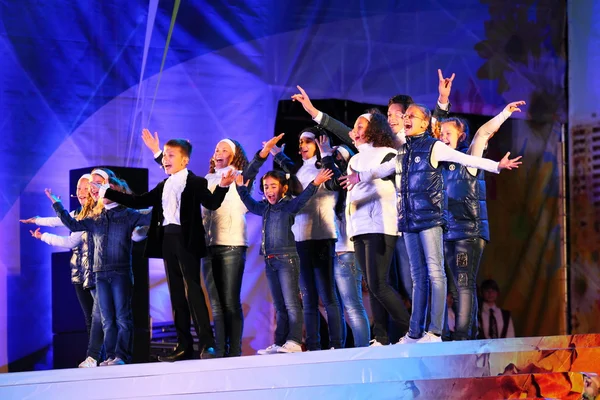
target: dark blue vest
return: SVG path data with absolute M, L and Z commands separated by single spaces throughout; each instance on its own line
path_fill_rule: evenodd
M 460 240 L 470 238 L 481 238 L 487 241 L 491 240 L 490 239 L 486 198 L 486 186 L 483 170 L 479 170 L 476 176 L 471 175 L 466 167 L 456 163 L 442 162 L 444 178 L 448 200 L 448 211 L 447 216 L 448 226 L 448 230 L 445 234 L 444 239 L 449 241 Z
M 401 188 L 400 193 L 401 199 L 399 203 L 399 231 L 408 232 L 416 233 L 437 226 L 445 227 L 446 223 L 445 217 L 446 199 L 444 188 L 444 182 L 441 168 L 435 168 L 431 165 L 430 158 L 433 146 L 437 141 L 428 131 L 423 134 L 415 137 L 407 137 L 404 154 L 399 155 L 398 159 L 402 167 L 400 172 L 401 176 L 400 182 Z

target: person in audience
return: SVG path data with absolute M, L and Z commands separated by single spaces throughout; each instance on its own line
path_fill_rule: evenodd
M 236 190 L 230 189 L 227 193 L 223 202 L 218 209 L 212 210 L 202 207 L 203 222 L 206 232 L 207 246 L 207 254 L 202 260 L 202 274 L 210 302 L 214 327 L 216 357 L 233 357 L 242 355 L 242 338 L 244 319 L 241 302 L 241 294 L 242 280 L 245 267 L 247 249 L 249 245 L 246 220 L 247 209 L 241 201 Z M 214 192 L 220 181 L 223 174 L 232 171 L 237 174 L 242 172 L 249 163 L 246 154 L 240 143 L 233 139 L 222 139 L 217 144 L 213 155 L 210 160 L 209 172 L 206 176 L 210 192 Z M 158 133 L 151 134 L 147 128 L 141 133 L 145 144 L 152 152 L 157 163 L 162 164 L 162 151 L 160 150 Z
M 193 339 L 190 329 L 190 318 L 194 323 L 202 359 L 217 357 L 214 348 L 214 338 L 200 278 L 200 261 L 207 253 L 205 231 L 202 221 L 201 206 L 215 211 L 222 203 L 236 174 L 230 169 L 222 175 L 219 185 L 211 193 L 206 179 L 195 175 L 187 169 L 193 146 L 185 139 L 171 139 L 164 145 L 162 163 L 165 171 L 169 176 L 149 192 L 139 195 L 133 195 L 119 192 L 103 185 L 100 191 L 100 195 L 125 206 L 136 209 L 152 207 L 152 215 L 146 243 L 145 255 L 150 258 L 160 258 L 164 260 L 178 343 L 172 353 L 158 357 L 160 361 L 170 362 L 193 358 Z
M 265 272 L 273 299 L 276 315 L 276 326 L 274 343 L 268 347 L 257 351 L 259 355 L 302 352 L 302 332 L 303 318 L 299 295 L 300 262 L 292 229 L 296 215 L 317 192 L 320 185 L 332 177 L 332 171 L 325 169 L 320 169 L 312 182 L 294 199 L 289 195 L 291 180 L 283 171 L 268 171 L 262 178 L 260 187 L 265 196 L 265 200 L 257 201 L 252 198 L 247 186 L 250 181 L 244 181 L 244 175 L 237 175 L 236 186 L 241 199 L 251 213 L 261 216 L 263 220 L 263 226 L 260 252 L 265 258 Z M 276 137 L 265 144 L 262 151 L 257 153 L 248 167 L 247 175 L 252 176 L 259 170 L 269 153 L 269 146 L 274 146 Z
M 481 287 L 482 296 L 483 300 L 483 304 L 479 311 L 479 339 L 514 338 L 515 336 L 514 326 L 510 311 L 498 307 L 496 303 L 500 290 L 496 281 L 489 279 L 482 282 Z

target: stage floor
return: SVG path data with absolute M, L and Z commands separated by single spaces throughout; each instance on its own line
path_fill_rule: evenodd
M 206 360 L 194 360 L 171 363 L 153 363 L 106 367 L 0 374 L 0 399 L 109 399 L 154 398 L 249 399 L 350 399 L 455 398 L 466 399 L 477 392 L 476 398 L 509 398 L 495 391 L 512 386 L 505 383 L 507 379 L 517 382 L 516 386 L 520 390 L 537 381 L 559 382 L 563 387 L 569 382 L 571 392 L 583 390 L 583 377 L 579 372 L 600 373 L 600 335 L 565 336 L 384 346 L 377 347 Z M 539 383 L 532 391 L 540 392 Z

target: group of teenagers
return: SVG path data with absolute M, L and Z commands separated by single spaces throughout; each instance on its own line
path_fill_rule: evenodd
M 504 121 L 525 102 L 509 103 L 502 112 L 482 126 L 471 141 L 466 121 L 448 115 L 450 92 L 454 76 L 446 79 L 438 69 L 440 94 L 434 113 L 403 94 L 389 100 L 387 116 L 374 108 L 359 116 L 352 129 L 315 108 L 301 86 L 291 99 L 300 103 L 318 125 L 299 132 L 300 162 L 294 162 L 278 144 L 284 133 L 265 142 L 249 161 L 240 142 L 230 138 L 218 141 L 207 174 L 203 179 L 187 169 L 193 146 L 185 139 L 170 139 L 161 150 L 158 136 L 145 129 L 141 138 L 169 177 L 145 194 L 132 194 L 125 182 L 105 167 L 82 176 L 76 188 L 81 208 L 69 214 L 57 196 L 46 190 L 58 217 L 21 220 L 43 226 L 65 226 L 73 232 L 67 238 L 31 230 L 32 236 L 52 245 L 73 248 L 72 277 L 86 319 L 89 335 L 88 356 L 80 368 L 131 363 L 133 344 L 131 242 L 146 239 L 145 257 L 164 259 L 178 344 L 172 353 L 159 357 L 160 361 L 177 361 L 194 357 L 190 320 L 195 328 L 201 358 L 241 356 L 244 315 L 240 295 L 248 245 L 247 212 L 262 218 L 260 252 L 265 261 L 265 273 L 274 303 L 276 324 L 273 343 L 257 354 L 288 353 L 321 349 L 320 302 L 325 310 L 330 348 L 345 348 L 348 322 L 356 348 L 390 344 L 390 321 L 402 332 L 398 344 L 439 342 L 447 331 L 446 293 L 453 294 L 456 318 L 452 340 L 469 340 L 477 336 L 477 305 L 476 278 L 481 256 L 489 237 L 484 171 L 495 173 L 520 166 L 519 156 L 510 160 L 508 152 L 499 163 L 482 157 L 488 142 Z M 363 274 L 367 284 L 373 324 L 372 329 L 362 298 Z M 279 169 L 267 172 L 256 182 L 257 174 L 271 154 Z M 206 286 L 214 325 L 213 332 L 201 282 Z M 251 192 L 257 182 L 264 199 L 256 201 Z M 330 135 L 334 135 L 340 144 L 333 147 Z M 404 300 L 412 304 L 410 315 Z M 392 284 L 391 275 L 401 284 Z

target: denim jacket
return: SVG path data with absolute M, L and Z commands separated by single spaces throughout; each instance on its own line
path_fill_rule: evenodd
M 87 218 L 78 221 L 71 217 L 59 201 L 52 205 L 58 216 L 66 227 L 72 231 L 87 231 L 93 246 L 93 272 L 127 269 L 131 269 L 132 232 L 135 227 L 150 224 L 151 214 L 127 208 L 120 205 L 110 210 L 104 209 L 99 216 Z
M 286 196 L 280 200 L 277 204 L 271 205 L 267 200 L 257 201 L 253 199 L 247 187 L 243 186 L 236 186 L 241 199 L 250 212 L 263 217 L 262 229 L 261 254 L 265 256 L 276 254 L 283 254 L 296 253 L 296 248 L 295 239 L 293 234 L 291 228 L 294 223 L 295 216 L 312 196 L 317 192 L 318 187 L 311 183 L 307 187 L 298 197 L 292 199 L 290 196 Z

